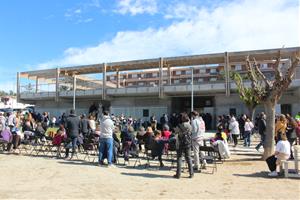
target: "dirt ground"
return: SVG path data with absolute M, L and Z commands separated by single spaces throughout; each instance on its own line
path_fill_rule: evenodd
M 211 175 L 212 168 L 208 168 L 200 173 L 196 173 L 193 179 L 187 178 L 188 174 L 186 168 L 180 180 L 172 178 L 175 172 L 175 168 L 170 168 L 171 164 L 166 162 L 166 167 L 162 169 L 158 169 L 156 160 L 151 163 L 152 167 L 146 169 L 142 166 L 133 168 L 133 160 L 129 166 L 118 165 L 114 168 L 100 167 L 93 164 L 81 161 L 68 161 L 46 157 L 37 157 L 17 155 L 0 154 L 0 169 L 1 173 L 0 190 L 0 198 L 3 199 L 73 199 L 97 199 L 102 198 L 117 199 L 300 199 L 300 183 L 299 179 L 286 179 L 282 177 L 274 178 L 267 177 L 268 172 L 266 163 L 260 160 L 260 153 L 256 152 L 253 147 L 249 149 L 240 146 L 234 150 L 231 146 L 232 154 L 231 158 L 223 163 L 217 165 L 217 172 Z M 142 165 L 146 162 L 142 160 Z

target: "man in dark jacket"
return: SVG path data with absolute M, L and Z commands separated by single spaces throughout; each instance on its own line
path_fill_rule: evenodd
M 255 148 L 258 152 L 259 150 L 259 148 L 264 145 L 265 138 L 266 122 L 266 115 L 263 113 L 261 113 L 260 118 L 259 118 L 257 123 L 258 129 L 258 131 L 261 137 L 261 141 L 260 142 Z
M 69 148 L 71 144 L 72 146 L 72 151 L 71 160 L 74 155 L 76 150 L 78 135 L 79 137 L 80 124 L 80 120 L 78 116 L 76 116 L 75 111 L 74 109 L 71 109 L 70 114 L 66 120 L 66 124 L 65 124 L 67 136 L 69 142 L 66 147 L 66 154 L 65 158 L 68 158 L 69 154 Z
M 89 131 L 89 127 L 88 123 L 89 125 L 89 120 L 87 119 L 85 114 L 82 114 L 80 122 L 80 127 L 81 133 L 82 133 L 84 137 L 88 135 Z

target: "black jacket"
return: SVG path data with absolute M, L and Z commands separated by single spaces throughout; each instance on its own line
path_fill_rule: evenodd
M 89 126 L 88 121 L 89 123 L 88 119 L 84 118 L 82 120 L 81 118 L 80 125 L 81 131 L 84 135 L 88 133 L 89 131 Z
M 66 125 L 65 126 L 68 138 L 75 138 L 79 136 L 80 124 L 80 120 L 78 116 L 71 114 L 70 114 L 66 121 Z
M 260 135 L 264 135 L 265 133 L 266 127 L 266 123 L 265 119 L 259 119 L 258 122 L 258 131 Z

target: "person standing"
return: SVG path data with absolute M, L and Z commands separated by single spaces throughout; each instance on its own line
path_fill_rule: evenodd
M 189 171 L 189 178 L 193 178 L 194 174 L 192 164 L 191 153 L 191 149 L 192 141 L 191 136 L 192 128 L 189 122 L 190 121 L 188 115 L 185 113 L 181 113 L 179 117 L 179 124 L 177 128 L 178 137 L 177 160 L 177 171 L 173 178 L 175 178 L 179 179 L 181 175 L 182 159 L 182 154 L 184 154 L 186 162 L 187 162 Z
M 247 116 L 244 128 L 245 129 L 244 136 L 244 147 L 250 147 L 250 145 L 251 141 L 250 141 L 252 130 L 254 127 L 254 126 L 250 119 L 249 120 L 249 116 L 248 118 Z
M 81 132 L 84 137 L 86 137 L 89 133 L 89 120 L 87 119 L 85 114 L 83 114 L 81 115 L 80 126 Z
M 254 148 L 258 151 L 259 151 L 259 149 L 262 145 L 264 148 L 264 143 L 266 135 L 265 136 L 266 126 L 266 115 L 263 113 L 262 112 L 259 120 L 258 121 L 258 125 L 257 123 L 258 129 L 258 131 L 260 135 L 261 139 L 260 143 Z
M 66 153 L 65 158 L 67 159 L 69 155 L 69 149 L 71 143 L 72 150 L 72 154 L 70 159 L 72 159 L 74 155 L 76 152 L 77 142 L 79 134 L 80 126 L 80 120 L 78 116 L 76 116 L 75 111 L 76 110 L 72 109 L 70 110 L 70 114 L 67 118 L 65 127 L 67 135 L 67 139 L 69 142 L 66 147 Z
M 202 118 L 203 117 L 199 117 L 199 113 L 195 111 L 194 110 L 191 114 L 192 119 L 191 123 L 192 129 L 192 145 L 194 153 L 194 170 L 199 171 L 199 153 L 201 154 L 201 159 L 203 163 L 203 168 L 206 168 L 206 161 L 204 158 L 204 154 L 203 152 L 199 152 L 200 147 L 204 145 L 204 139 L 205 127 L 205 123 Z
M 287 119 L 287 122 L 286 135 L 291 147 L 291 150 L 290 159 L 294 159 L 293 153 L 292 151 L 293 143 L 296 141 L 297 137 L 296 133 L 296 129 L 298 126 L 294 118 L 292 117 L 288 114 L 286 115 Z
M 113 153 L 113 132 L 115 127 L 113 122 L 110 117 L 108 111 L 104 111 L 103 114 L 103 116 L 100 123 L 100 130 L 99 149 L 99 164 L 102 165 L 105 163 L 103 162 L 106 154 L 107 157 L 108 165 L 110 166 L 112 165 Z
M 230 133 L 232 136 L 234 144 L 234 147 L 236 147 L 238 143 L 238 137 L 240 134 L 239 124 L 233 115 L 230 120 L 229 128 L 230 132 Z

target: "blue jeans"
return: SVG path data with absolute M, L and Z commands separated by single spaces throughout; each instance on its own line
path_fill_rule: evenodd
M 75 138 L 71 138 L 71 141 L 67 144 L 66 149 L 66 153 L 65 157 L 67 158 L 69 155 L 69 149 L 71 145 L 72 147 L 72 153 L 71 157 L 73 157 L 73 156 L 76 152 L 77 143 L 78 139 L 76 136 Z
M 249 131 L 245 131 L 244 134 L 244 146 L 250 146 L 250 142 L 251 132 Z
M 113 138 L 100 138 L 99 143 L 99 163 L 103 163 L 104 158 L 107 157 L 108 163 L 109 165 L 112 164 L 113 154 Z

